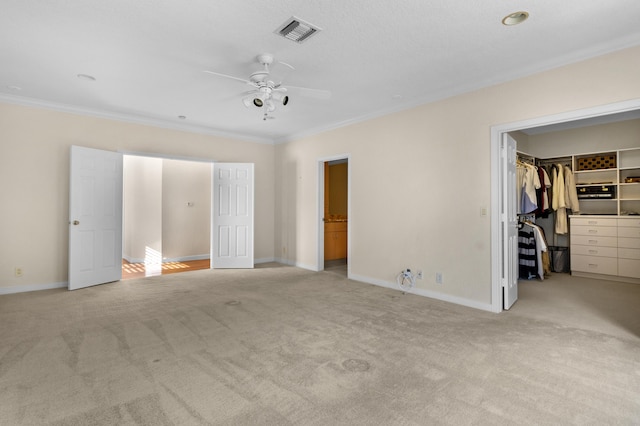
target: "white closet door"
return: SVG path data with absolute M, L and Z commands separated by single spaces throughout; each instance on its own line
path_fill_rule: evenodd
M 250 163 L 213 163 L 212 229 L 211 254 L 211 268 L 254 268 L 254 165 Z
M 503 308 L 509 310 L 518 298 L 518 227 L 516 187 L 516 157 L 517 143 L 512 137 L 505 133 L 503 137 L 501 149 L 501 167 L 505 184 L 503 187 L 505 191 L 502 195 L 502 223 L 503 245 L 504 249 L 503 258 Z

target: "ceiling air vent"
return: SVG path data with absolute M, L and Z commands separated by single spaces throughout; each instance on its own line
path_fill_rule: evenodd
M 289 19 L 275 31 L 275 33 L 295 42 L 300 43 L 304 42 L 304 41 L 321 30 L 320 28 L 302 20 L 294 16 Z

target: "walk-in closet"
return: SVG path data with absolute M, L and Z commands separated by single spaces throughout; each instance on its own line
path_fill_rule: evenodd
M 640 119 L 635 117 L 623 120 L 619 117 L 610 117 L 610 122 L 596 124 L 586 121 L 526 130 L 509 133 L 517 141 L 517 159 L 518 251 L 519 280 L 553 280 L 555 274 L 568 274 L 575 277 L 640 284 Z

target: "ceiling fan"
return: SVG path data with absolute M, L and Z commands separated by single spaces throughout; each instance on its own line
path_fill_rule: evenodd
M 203 71 L 207 73 L 243 82 L 244 83 L 253 86 L 253 90 L 243 93 L 242 103 L 249 109 L 252 105 L 258 108 L 264 108 L 263 120 L 274 118 L 268 115 L 275 110 L 278 103 L 284 106 L 288 105 L 290 99 L 288 93 L 288 89 L 293 89 L 304 95 L 310 96 L 322 99 L 327 99 L 332 95 L 329 91 L 288 85 L 284 87 L 281 82 L 275 83 L 270 74 L 270 65 L 274 63 L 274 58 L 272 54 L 265 53 L 257 56 L 256 61 L 262 65 L 262 69 L 251 74 L 248 79 L 238 77 L 207 70 Z M 278 63 L 292 70 L 296 69 L 287 63 L 278 61 Z

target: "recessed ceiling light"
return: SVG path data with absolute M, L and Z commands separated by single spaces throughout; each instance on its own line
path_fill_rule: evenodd
M 529 15 L 529 13 L 525 11 L 520 11 L 509 14 L 502 19 L 502 23 L 507 26 L 511 26 L 519 24 L 523 22 L 528 19 Z
M 92 81 L 96 81 L 96 78 L 90 75 L 84 74 L 77 74 L 77 77 L 82 80 Z

